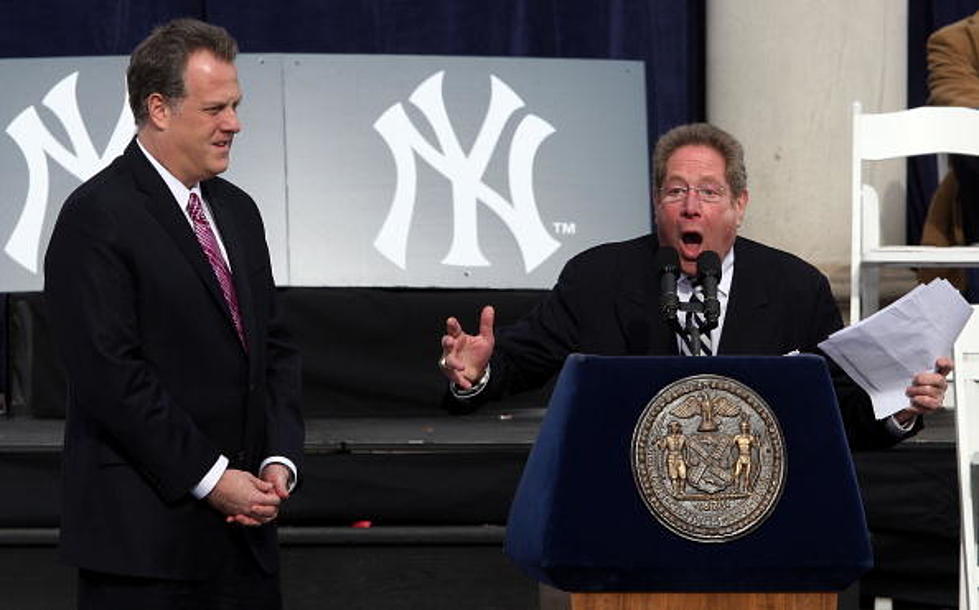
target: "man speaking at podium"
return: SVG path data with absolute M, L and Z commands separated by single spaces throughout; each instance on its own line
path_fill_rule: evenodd
M 568 261 L 553 289 L 531 313 L 513 325 L 494 332 L 492 307 L 483 308 L 477 334 L 466 334 L 455 317 L 447 320 L 439 367 L 450 382 L 451 409 L 466 412 L 486 400 L 544 385 L 561 367 L 571 352 L 605 355 L 677 355 L 681 354 L 780 355 L 796 351 L 814 352 L 818 343 L 842 327 L 842 319 L 825 276 L 811 265 L 790 254 L 736 235 L 749 201 L 742 145 L 729 134 L 707 123 L 676 127 L 658 140 L 653 158 L 656 234 L 591 248 Z M 919 415 L 941 408 L 951 361 L 940 357 L 933 371 L 921 372 L 909 380 L 907 405 L 892 417 L 876 421 L 869 396 L 834 364 L 828 362 L 851 449 L 891 446 L 921 427 Z M 660 306 L 672 299 L 682 311 L 700 300 L 703 263 L 713 258 L 719 268 L 706 275 L 714 281 L 698 312 L 713 307 L 716 327 L 691 341 L 690 325 L 679 322 L 673 309 Z M 678 269 L 669 269 L 671 257 Z

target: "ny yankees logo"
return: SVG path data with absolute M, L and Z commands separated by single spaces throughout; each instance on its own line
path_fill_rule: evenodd
M 374 122 L 374 127 L 384 139 L 394 159 L 397 172 L 397 183 L 390 210 L 374 242 L 375 248 L 400 268 L 405 269 L 408 234 L 416 198 L 416 154 L 451 181 L 453 197 L 453 232 L 451 245 L 441 264 L 459 266 L 490 266 L 479 245 L 477 223 L 477 202 L 482 202 L 501 219 L 514 237 L 522 255 L 525 271 L 529 273 L 547 259 L 560 245 L 547 231 L 541 220 L 533 190 L 533 167 L 538 148 L 555 130 L 548 122 L 533 114 L 525 115 L 517 126 L 510 144 L 508 159 L 508 177 L 512 204 L 483 181 L 483 175 L 499 142 L 503 129 L 512 115 L 526 104 L 503 80 L 491 75 L 491 92 L 489 108 L 469 153 L 464 152 L 450 123 L 442 95 L 443 70 L 423 81 L 408 98 L 421 112 L 431 126 L 438 143 L 438 149 L 429 142 L 411 122 L 400 102 L 391 106 Z
M 79 110 L 76 92 L 78 72 L 74 72 L 57 83 L 43 98 L 42 103 L 53 112 L 62 124 L 71 142 L 73 153 L 68 151 L 45 127 L 34 106 L 29 106 L 8 124 L 6 132 L 16 143 L 25 159 L 29 172 L 29 184 L 26 199 L 17 223 L 5 246 L 5 251 L 13 260 L 32 273 L 37 273 L 39 244 L 48 201 L 49 179 L 47 160 L 48 155 L 80 181 L 86 180 L 103 168 L 112 159 L 122 153 L 133 132 L 134 118 L 124 98 L 123 108 L 109 142 L 101 156 L 97 154 Z

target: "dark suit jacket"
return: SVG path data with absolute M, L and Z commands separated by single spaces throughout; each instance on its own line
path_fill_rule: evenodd
M 256 472 L 261 460 L 271 455 L 284 455 L 300 466 L 304 433 L 299 404 L 299 358 L 276 319 L 274 288 L 262 222 L 252 198 L 228 182 L 216 177 L 201 184 L 228 253 L 248 344 L 247 353 L 241 346 L 216 278 L 190 227 L 165 184 L 133 140 L 121 157 L 80 187 L 66 200 L 55 227 L 45 259 L 45 300 L 69 383 L 63 474 L 62 555 L 67 562 L 90 570 L 163 578 L 204 578 L 223 563 L 236 544 L 232 536 L 245 536 L 263 568 L 273 572 L 278 562 L 274 527 L 242 528 L 225 525 L 222 515 L 189 493 L 222 453 L 233 460 L 231 467 Z
M 676 336 L 659 315 L 659 283 L 652 259 L 659 245 L 654 235 L 649 235 L 629 241 L 602 245 L 583 252 L 568 262 L 553 290 L 534 311 L 514 325 L 498 330 L 489 381 L 483 400 L 541 386 L 559 370 L 568 354 L 574 352 L 604 355 L 678 355 Z M 797 257 L 744 238 L 736 238 L 734 275 L 718 350 L 720 355 L 782 355 L 794 350 L 816 352 L 818 343 L 843 326 L 842 320 L 825 275 Z M 874 417 L 869 398 L 839 368 L 830 366 L 851 448 L 887 446 L 897 441 Z

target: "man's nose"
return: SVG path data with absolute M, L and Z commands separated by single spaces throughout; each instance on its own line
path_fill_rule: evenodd
M 698 193 L 692 188 L 687 191 L 681 204 L 682 206 L 681 210 L 684 215 L 692 215 L 699 214 L 701 208 L 701 204 Z
M 224 114 L 221 126 L 222 131 L 237 133 L 241 131 L 241 123 L 238 116 L 237 110 L 229 107 Z

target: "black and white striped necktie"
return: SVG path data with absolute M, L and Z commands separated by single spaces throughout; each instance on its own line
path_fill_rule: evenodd
M 691 335 L 691 331 L 695 326 L 697 329 L 705 327 L 705 318 L 703 312 L 703 289 L 701 284 L 695 282 L 693 285 L 693 291 L 688 302 L 692 305 L 699 304 L 696 308 L 700 312 L 689 311 L 685 312 L 683 330 L 680 334 L 680 350 L 682 355 L 688 356 L 693 354 Z M 710 331 L 700 334 L 700 355 L 708 356 L 713 355 L 713 351 L 711 341 Z

